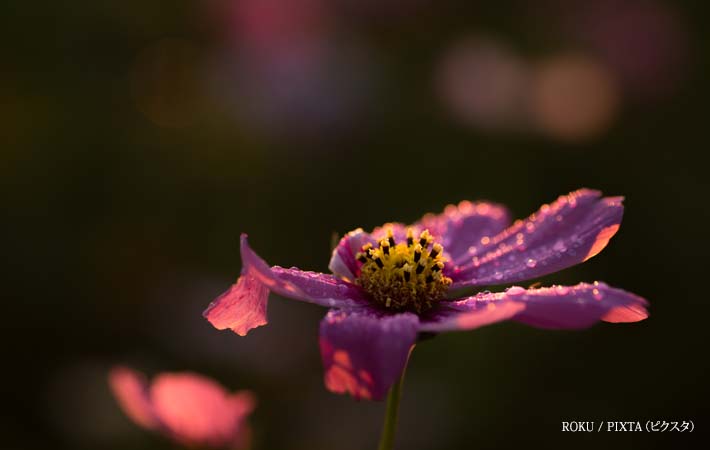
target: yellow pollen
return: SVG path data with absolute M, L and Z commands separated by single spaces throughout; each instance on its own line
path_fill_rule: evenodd
M 387 230 L 386 237 L 380 240 L 377 247 L 367 243 L 355 257 L 362 264 L 361 271 L 357 281 L 370 295 L 374 302 L 388 309 L 413 311 L 420 313 L 428 309 L 436 302 L 444 298 L 452 280 L 443 274 L 445 260 L 443 256 L 443 247 L 435 242 L 428 230 L 423 230 L 417 238 L 411 228 L 407 229 L 406 242 L 396 243 L 391 227 Z

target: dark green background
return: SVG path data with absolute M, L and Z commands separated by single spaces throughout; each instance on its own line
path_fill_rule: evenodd
M 200 316 L 202 309 L 237 277 L 240 266 L 237 242 L 240 231 L 249 232 L 252 246 L 270 263 L 326 271 L 332 234 L 393 220 L 412 221 L 453 201 L 484 198 L 507 204 L 517 218 L 578 187 L 590 187 L 627 198 L 622 228 L 605 251 L 587 263 L 545 278 L 545 284 L 600 280 L 642 295 L 651 302 L 651 318 L 631 325 L 600 324 L 582 332 L 550 332 L 506 322 L 470 332 L 442 335 L 416 347 L 405 386 L 397 448 L 419 449 L 552 448 L 684 448 L 698 444 L 708 426 L 708 257 L 707 100 L 707 7 L 700 2 L 674 2 L 684 21 L 690 49 L 686 75 L 671 97 L 648 104 L 626 103 L 611 130 L 596 139 L 575 143 L 560 142 L 532 133 L 497 133 L 465 128 L 451 121 L 431 91 L 431 72 L 440 52 L 454 37 L 479 28 L 506 38 L 529 57 L 567 47 L 564 36 L 550 35 L 544 14 L 529 15 L 529 2 L 435 2 L 412 16 L 374 20 L 344 17 L 341 22 L 367 40 L 380 62 L 384 80 L 365 115 L 351 128 L 289 137 L 278 130 L 257 132 L 223 114 L 209 114 L 182 128 L 162 128 L 150 122 L 136 108 L 129 92 L 130 70 L 140 50 L 163 37 L 185 38 L 207 53 L 220 44 L 198 1 L 148 2 L 107 0 L 86 2 L 5 2 L 0 8 L 3 52 L 0 64 L 0 144 L 4 240 L 3 397 L 2 448 L 85 449 L 172 448 L 169 442 L 138 429 L 121 414 L 107 390 L 105 375 L 111 365 L 124 362 L 150 374 L 168 370 L 193 370 L 212 376 L 231 389 L 253 389 L 260 401 L 253 418 L 256 449 L 375 449 L 384 404 L 354 401 L 325 391 L 316 337 L 321 308 L 273 297 L 269 305 L 271 323 L 244 338 L 215 330 Z M 642 420 L 695 420 L 696 434 L 561 434 L 562 420 Z

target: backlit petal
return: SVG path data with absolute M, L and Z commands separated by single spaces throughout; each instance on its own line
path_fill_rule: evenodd
M 328 389 L 337 393 L 350 393 L 354 398 L 380 400 L 386 395 L 390 387 L 402 374 L 410 351 L 416 340 L 418 320 L 416 315 L 409 313 L 384 316 L 377 313 L 364 311 L 356 312 L 330 311 L 320 324 L 320 346 L 325 372 L 325 384 Z
M 602 250 L 617 231 L 623 215 L 622 197 L 601 197 L 601 192 L 583 189 L 561 197 L 551 205 L 545 205 L 527 219 L 516 223 L 493 238 L 485 239 L 469 250 L 469 261 L 446 272 L 454 281 L 452 288 L 504 284 L 526 280 L 552 273 L 585 261 Z
M 238 334 L 244 335 L 251 329 L 267 323 L 266 311 L 269 291 L 286 297 L 330 307 L 357 307 L 365 302 L 364 295 L 358 286 L 342 280 L 332 275 L 306 271 L 295 268 L 286 269 L 278 266 L 270 267 L 249 247 L 246 235 L 241 236 L 242 274 L 236 284 L 210 304 L 203 314 L 217 329 L 231 329 Z
M 442 302 L 437 309 L 421 319 L 420 331 L 436 332 L 471 329 L 508 319 L 541 328 L 554 329 L 569 329 L 586 328 L 599 321 L 616 322 L 636 322 L 648 317 L 646 300 L 631 293 L 598 282 L 593 284 L 581 283 L 575 286 L 558 286 L 536 289 L 526 289 L 515 286 L 508 289 L 504 292 L 494 293 L 483 292 L 468 298 L 448 303 Z

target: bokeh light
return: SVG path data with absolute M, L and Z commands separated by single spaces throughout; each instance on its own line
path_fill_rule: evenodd
M 494 38 L 478 36 L 469 36 L 456 42 L 445 52 L 437 70 L 436 79 L 436 88 L 441 98 L 455 119 L 466 125 L 487 129 L 510 129 L 520 125 L 528 80 L 528 68 L 522 58 L 516 55 L 512 49 Z
M 580 55 L 565 54 L 553 56 L 540 62 L 533 77 L 530 105 L 531 121 L 544 133 L 554 138 L 573 141 L 585 139 L 599 135 L 606 131 L 617 114 L 620 101 L 615 79 L 611 72 L 593 59 Z

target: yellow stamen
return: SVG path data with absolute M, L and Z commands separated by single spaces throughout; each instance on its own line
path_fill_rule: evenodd
M 377 249 L 370 244 L 363 246 L 362 251 L 355 256 L 362 263 L 360 276 L 357 281 L 370 295 L 373 301 L 386 308 L 397 310 L 410 310 L 419 313 L 428 309 L 436 302 L 443 299 L 451 283 L 451 279 L 443 275 L 444 263 L 443 248 L 439 243 L 435 243 L 433 237 L 428 230 L 424 230 L 415 238 L 413 229 L 407 229 L 406 242 L 396 243 L 392 229 L 388 228 L 385 238 L 379 241 Z M 432 243 L 431 252 L 427 249 Z

